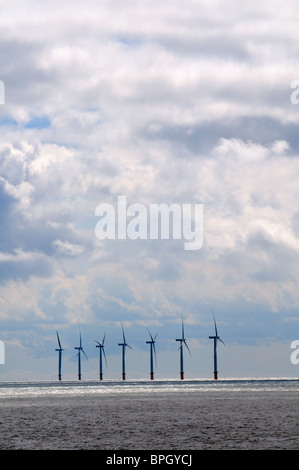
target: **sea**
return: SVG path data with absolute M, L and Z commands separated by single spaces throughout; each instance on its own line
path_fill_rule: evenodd
M 0 450 L 103 450 L 116 452 L 142 450 L 173 453 L 200 450 L 299 450 L 299 379 L 252 379 L 207 380 L 203 379 L 177 380 L 73 381 L 10 382 L 0 383 Z

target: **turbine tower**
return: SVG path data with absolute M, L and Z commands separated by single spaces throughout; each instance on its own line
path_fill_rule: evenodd
M 63 348 L 62 350 L 60 339 L 57 331 L 56 330 L 57 335 L 58 345 L 59 347 L 54 351 L 58 351 L 59 354 L 58 359 L 58 379 L 61 380 L 61 370 L 62 358 L 62 354 Z
M 209 339 L 213 339 L 214 341 L 214 379 L 216 380 L 218 379 L 217 362 L 217 342 L 218 340 L 222 342 L 224 345 L 224 343 L 219 336 L 217 330 L 216 322 L 215 317 L 213 312 L 215 331 L 215 335 L 213 336 L 209 336 Z
M 73 349 L 78 350 L 78 353 L 76 357 L 78 357 L 78 380 L 81 380 L 81 350 L 82 352 L 86 358 L 88 361 L 88 359 L 84 351 L 82 346 L 81 331 L 80 332 L 80 343 L 79 347 L 76 347 Z
M 96 344 L 97 343 L 96 347 L 99 348 L 99 376 L 100 380 L 103 380 L 103 364 L 102 357 L 103 355 L 107 366 L 107 362 L 104 348 L 105 334 L 104 335 L 101 343 L 95 340 Z
M 122 346 L 122 379 L 125 380 L 125 374 L 126 376 L 125 367 L 125 353 L 126 347 L 130 347 L 128 348 L 133 349 L 132 347 L 127 344 L 124 332 L 123 326 L 122 324 L 123 342 L 124 343 L 118 343 L 119 346 Z
M 183 346 L 185 345 L 191 357 L 191 353 L 187 344 L 186 341 L 184 334 L 184 327 L 183 318 L 182 321 L 182 337 L 179 339 L 177 339 L 175 340 L 180 342 L 180 348 L 179 346 L 180 354 L 180 377 L 182 381 L 184 379 L 184 375 L 183 358 Z
M 150 341 L 146 341 L 147 344 L 150 344 L 150 379 L 153 380 L 154 378 L 154 371 L 153 356 L 155 356 L 155 360 L 156 362 L 156 357 L 155 344 L 157 335 L 157 333 L 153 339 L 153 337 L 148 329 L 151 339 Z

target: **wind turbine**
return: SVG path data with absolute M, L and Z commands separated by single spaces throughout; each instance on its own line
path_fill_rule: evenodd
M 183 345 L 185 345 L 191 356 L 191 353 L 187 344 L 186 341 L 184 334 L 184 327 L 183 318 L 182 321 L 182 337 L 179 339 L 177 339 L 175 340 L 180 342 L 180 348 L 179 346 L 180 354 L 180 377 L 182 381 L 184 378 L 183 358 Z
M 118 343 L 119 346 L 122 346 L 122 379 L 125 380 L 125 353 L 126 347 L 130 347 L 128 348 L 133 349 L 132 347 L 127 344 L 124 332 L 123 326 L 122 324 L 123 342 L 124 343 Z
M 59 355 L 58 362 L 58 379 L 61 380 L 61 370 L 62 358 L 62 354 L 63 348 L 62 350 L 60 339 L 57 331 L 56 330 L 57 335 L 58 345 L 59 347 L 54 351 L 58 351 Z
M 79 347 L 76 347 L 73 349 L 78 350 L 78 353 L 76 357 L 78 357 L 78 380 L 81 380 L 81 350 L 82 352 L 86 358 L 88 361 L 88 359 L 84 351 L 82 346 L 81 331 L 80 332 L 80 343 Z
M 102 356 L 104 356 L 106 364 L 107 367 L 107 362 L 105 353 L 104 349 L 105 333 L 104 335 L 101 343 L 95 340 L 96 344 L 97 343 L 96 347 L 99 348 L 99 374 L 100 380 L 103 380 L 103 370 L 102 363 L 103 365 Z
M 155 355 L 155 362 L 156 360 L 156 356 L 155 345 L 157 334 L 156 334 L 154 338 L 152 336 L 148 328 L 147 328 L 150 335 L 151 339 L 150 341 L 146 341 L 147 344 L 150 344 L 150 379 L 153 380 L 154 378 L 154 372 L 153 359 L 153 355 Z
M 215 317 L 213 312 L 215 331 L 215 335 L 213 336 L 209 336 L 209 339 L 213 339 L 214 341 L 214 379 L 216 380 L 218 379 L 217 362 L 217 342 L 218 340 L 222 342 L 224 345 L 224 343 L 219 336 L 217 330 L 216 322 Z

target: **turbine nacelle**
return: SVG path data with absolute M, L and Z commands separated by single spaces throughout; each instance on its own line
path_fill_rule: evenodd
M 55 351 L 63 351 L 60 340 L 58 332 L 56 331 L 58 343 L 59 348 L 55 349 Z

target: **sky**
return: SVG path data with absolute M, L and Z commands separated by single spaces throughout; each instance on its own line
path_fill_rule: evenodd
M 0 365 L 0 380 L 57 380 L 57 330 L 63 347 L 63 378 L 77 380 L 76 350 L 81 330 L 83 347 L 89 359 L 82 362 L 82 378 L 98 379 L 98 350 L 95 342 L 105 337 L 107 363 L 104 378 L 121 379 L 121 324 L 129 345 L 126 358 L 127 378 L 149 378 L 149 331 L 157 336 L 155 377 L 179 378 L 179 353 L 176 338 L 180 338 L 182 317 L 191 357 L 185 349 L 185 378 L 213 378 L 213 311 L 222 343 L 218 344 L 219 378 L 240 377 L 298 377 L 299 365 L 291 363 L 291 343 L 299 338 L 299 157 L 299 104 L 292 97 L 292 83 L 299 79 L 299 11 L 296 1 L 261 0 L 244 3 L 234 0 L 165 0 L 158 2 L 143 0 L 92 0 L 65 2 L 37 0 L 4 2 L 0 0 L 0 78 L 5 88 L 5 102 L 0 107 L 0 338 L 5 347 L 5 363 Z M 117 205 L 118 196 L 125 196 L 128 204 L 203 204 L 203 246 L 199 250 L 185 251 L 183 239 L 97 239 L 95 228 L 99 218 L 94 215 L 99 204 Z

